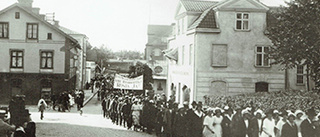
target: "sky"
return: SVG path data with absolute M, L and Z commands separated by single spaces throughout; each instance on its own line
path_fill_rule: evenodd
M 40 14 L 51 13 L 55 12 L 55 20 L 59 20 L 61 25 L 77 32 L 85 34 L 88 38 L 92 46 L 98 47 L 102 45 L 106 46 L 114 51 L 125 50 L 134 50 L 143 52 L 147 41 L 147 28 L 148 24 L 165 25 L 169 25 L 174 22 L 174 16 L 176 9 L 179 0 L 33 0 L 33 6 L 40 8 Z M 269 6 L 275 6 L 284 5 L 283 0 L 259 0 L 263 3 Z M 0 8 L 1 10 L 18 1 L 16 0 L 0 0 Z

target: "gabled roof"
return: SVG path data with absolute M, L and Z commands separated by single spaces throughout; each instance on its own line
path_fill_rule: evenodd
M 81 49 L 81 48 L 79 44 L 76 39 L 75 39 L 69 35 L 65 33 L 61 30 L 55 26 L 51 24 L 45 20 L 39 15 L 41 14 L 35 14 L 34 11 L 33 13 L 31 8 L 30 8 L 19 5 L 19 3 L 15 3 L 6 8 L 0 11 L 0 15 L 5 13 L 11 9 L 15 7 L 17 7 L 23 10 L 27 13 L 34 17 L 40 21 L 45 24 L 49 27 L 55 30 L 62 35 L 69 39 L 74 43 L 75 43 L 75 44 L 77 48 Z
M 217 28 L 216 20 L 215 16 L 215 12 L 212 8 L 208 8 L 210 9 L 205 10 L 195 21 L 194 23 L 190 25 L 188 29 L 201 28 Z
M 206 10 L 216 4 L 220 2 L 214 1 L 208 1 L 192 0 L 182 0 L 180 1 L 181 3 L 187 11 L 200 12 L 202 12 Z
M 63 31 L 64 33 L 69 34 L 76 34 L 85 35 L 81 33 L 75 31 L 62 26 L 59 26 L 59 29 Z

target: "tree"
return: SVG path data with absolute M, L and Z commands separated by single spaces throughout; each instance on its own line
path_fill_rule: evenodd
M 140 63 L 142 62 L 137 62 L 135 66 L 130 66 L 129 77 L 132 78 L 133 78 L 143 75 L 143 90 L 150 90 L 154 89 L 152 87 L 153 80 L 152 73 L 152 69 L 146 64 Z
M 87 49 L 87 57 L 90 61 L 94 61 L 98 64 L 103 65 L 105 68 L 107 64 L 106 61 L 109 59 L 115 58 L 115 56 L 112 50 L 107 47 L 108 46 L 102 45 L 99 47 L 92 47 L 89 49 Z
M 294 68 L 298 65 L 303 65 L 307 67 L 307 73 L 310 73 L 311 78 L 317 83 L 317 87 L 319 87 L 320 69 L 320 16 L 320 1 L 316 0 L 294 0 L 289 3 L 287 7 L 282 7 L 277 10 L 277 12 L 269 12 L 276 20 L 276 24 L 275 22 L 272 26 L 268 26 L 268 37 L 272 40 L 273 45 L 270 51 L 271 58 L 274 59 L 273 64 L 279 64 L 283 65 L 286 69 L 290 69 Z
M 137 51 L 126 50 L 122 50 L 120 51 L 114 52 L 115 56 L 121 59 L 127 59 L 131 60 L 136 59 L 143 59 L 143 54 L 141 52 Z

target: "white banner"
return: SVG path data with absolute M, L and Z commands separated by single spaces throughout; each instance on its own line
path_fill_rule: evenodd
M 129 78 L 116 74 L 114 81 L 114 88 L 118 89 L 122 89 L 139 90 L 143 90 L 143 76 L 141 76 L 134 78 Z

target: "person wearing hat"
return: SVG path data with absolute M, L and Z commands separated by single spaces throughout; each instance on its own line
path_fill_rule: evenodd
M 188 131 L 188 135 L 191 137 L 200 137 L 202 136 L 203 128 L 203 123 L 204 113 L 202 111 L 202 104 L 200 103 L 198 103 L 194 109 L 194 105 L 193 105 L 193 109 L 190 109 L 187 113 L 188 117 L 187 115 L 188 121 L 187 120 Z M 195 103 L 191 103 L 193 104 Z
M 282 119 L 280 120 L 279 121 L 276 125 L 276 129 L 275 132 L 276 130 L 275 134 L 276 132 L 276 137 L 281 137 L 282 128 L 285 123 L 287 123 L 287 115 L 288 115 L 287 111 L 282 111 L 281 114 Z
M 243 115 L 242 111 L 243 113 L 245 109 L 241 109 L 241 107 L 240 106 L 236 106 L 236 114 L 233 116 L 231 124 L 232 129 L 231 132 L 232 130 L 232 135 L 235 137 L 241 136 L 241 137 L 243 136 L 243 132 L 242 134 L 244 127 L 245 129 L 244 117 L 243 119 Z
M 274 118 L 276 125 L 280 120 L 280 112 L 279 111 L 275 109 L 273 112 L 273 120 Z
M 262 132 L 262 124 L 263 118 L 262 120 L 263 115 L 264 115 L 262 110 L 258 109 L 258 110 L 254 112 L 254 116 L 250 121 L 249 125 L 250 129 L 251 137 L 260 137 L 260 136 Z
M 302 136 L 301 133 L 301 123 L 302 123 L 304 119 L 302 118 L 304 114 L 304 112 L 300 110 L 296 110 L 295 113 L 296 119 L 295 117 L 295 122 L 298 128 L 298 136 L 301 137 Z
M 225 112 L 225 114 L 221 123 L 222 129 L 222 136 L 225 137 L 229 137 L 233 135 L 231 133 L 233 132 L 230 132 L 231 130 L 231 124 L 233 116 L 233 111 L 229 106 L 225 106 L 224 108 Z
M 136 100 L 135 98 L 134 103 L 131 107 L 131 113 L 133 122 L 134 130 L 134 131 L 138 131 L 137 130 L 140 125 L 140 113 L 142 110 L 142 109 L 138 103 L 137 98 Z
M 10 125 L 4 121 L 5 115 L 6 115 L 6 111 L 4 110 L 0 110 L 0 137 L 7 137 L 7 133 L 8 131 L 12 132 L 15 131 L 16 126 L 12 125 Z
M 203 132 L 203 137 L 211 137 L 215 135 L 213 124 L 214 120 L 213 115 L 213 108 L 208 108 L 207 111 L 207 115 L 204 119 L 204 124 L 203 122 L 204 127 Z
M 222 137 L 222 128 L 221 124 L 223 119 L 222 113 L 222 109 L 218 108 L 216 108 L 215 111 L 215 116 L 213 116 L 213 131 L 215 132 L 216 136 L 217 137 Z
M 294 123 L 295 117 L 295 113 L 294 115 L 291 111 L 289 114 L 288 112 L 288 122 L 283 125 L 281 132 L 281 137 L 298 137 L 298 128 L 295 122 Z
M 275 120 L 273 118 L 273 112 L 274 111 L 270 110 L 266 113 L 267 117 L 263 120 L 262 130 L 261 137 L 275 137 L 274 129 L 275 127 Z
M 187 126 L 189 119 L 188 115 L 189 107 L 189 102 L 185 101 L 184 103 L 183 101 L 183 107 L 178 109 L 175 115 L 174 114 L 173 123 L 173 131 L 174 137 L 186 137 L 188 129 L 188 124 Z
M 315 128 L 312 122 L 313 119 L 316 115 L 316 113 L 314 109 L 309 109 L 307 112 L 307 116 L 308 116 L 301 124 L 301 131 L 302 137 L 314 137 L 316 134 Z

